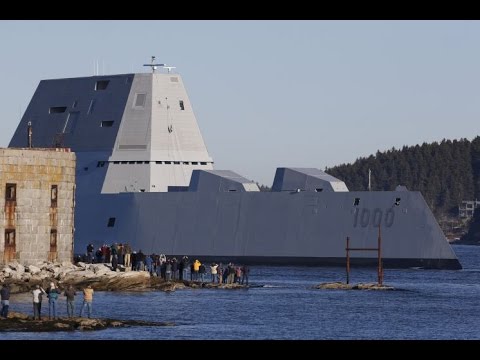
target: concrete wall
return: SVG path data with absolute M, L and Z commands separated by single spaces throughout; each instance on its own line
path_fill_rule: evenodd
M 31 149 L 9 148 L 0 150 L 0 265 L 12 259 L 26 265 L 46 260 L 71 261 L 73 257 L 74 196 L 75 184 L 75 169 L 76 163 L 75 154 L 66 149 Z M 6 244 L 6 233 L 15 229 L 15 240 L 14 253 Z M 6 193 L 7 184 L 16 184 L 15 200 L 8 200 Z M 52 201 L 52 185 L 57 185 L 56 207 Z M 56 247 L 51 245 L 51 230 L 56 230 Z

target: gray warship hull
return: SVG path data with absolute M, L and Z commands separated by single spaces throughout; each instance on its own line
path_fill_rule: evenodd
M 271 192 L 260 192 L 255 183 L 229 170 L 213 170 L 213 161 L 206 148 L 181 77 L 170 73 L 147 74 L 129 74 L 46 80 L 41 81 L 9 145 L 15 147 L 27 147 L 27 127 L 30 122 L 34 147 L 68 147 L 75 151 L 77 159 L 76 170 L 74 250 L 78 254 L 84 254 L 90 242 L 97 248 L 104 244 L 129 243 L 134 250 L 150 253 L 196 257 L 204 261 L 233 261 L 243 263 L 319 265 L 345 265 L 346 240 L 349 236 L 352 248 L 376 248 L 379 227 L 382 235 L 382 253 L 385 266 L 460 269 L 461 265 L 420 193 L 404 189 L 388 192 L 350 192 L 343 182 L 317 169 L 307 168 L 277 168 Z M 376 252 L 351 252 L 353 264 L 376 265 Z
M 181 192 L 177 193 L 128 193 L 116 195 L 102 195 L 83 198 L 77 202 L 75 239 L 79 244 L 78 251 L 83 252 L 88 243 L 109 243 L 129 241 L 145 253 L 164 253 L 178 256 L 187 255 L 210 261 L 232 261 L 240 263 L 260 264 L 319 265 L 344 266 L 346 255 L 346 237 L 350 237 L 350 246 L 360 248 L 377 248 L 378 225 L 381 229 L 383 262 L 385 267 L 405 268 L 410 267 L 461 269 L 460 264 L 419 192 L 373 192 L 317 193 L 300 192 L 222 193 Z M 351 252 L 352 263 L 362 265 L 377 265 L 377 252 Z M 115 227 L 109 228 L 105 226 L 105 213 L 115 218 Z M 360 198 L 363 206 L 353 207 L 355 198 Z M 401 197 L 400 206 L 393 205 L 392 199 Z

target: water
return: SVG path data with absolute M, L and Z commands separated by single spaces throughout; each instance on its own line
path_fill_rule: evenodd
M 170 327 L 136 327 L 88 332 L 26 333 L 2 333 L 1 339 L 133 339 L 476 339 L 480 339 L 478 324 L 480 320 L 479 302 L 480 294 L 480 247 L 456 245 L 454 249 L 465 269 L 459 271 L 406 269 L 402 270 L 385 270 L 385 284 L 394 286 L 399 291 L 363 291 L 317 290 L 310 287 L 321 282 L 345 281 L 345 268 L 285 267 L 251 267 L 251 284 L 259 286 L 241 290 L 191 289 L 180 290 L 170 293 L 155 291 L 142 293 L 128 292 L 95 292 L 93 306 L 94 316 L 124 319 L 137 319 L 163 321 L 172 321 L 177 325 Z M 13 311 L 32 312 L 30 293 L 11 296 L 10 307 Z M 352 268 L 351 283 L 376 282 L 376 269 Z M 58 303 L 61 317 L 66 314 L 66 305 L 63 296 Z M 44 300 L 42 314 L 48 314 L 48 304 Z M 78 313 L 82 297 L 77 296 L 76 312 Z

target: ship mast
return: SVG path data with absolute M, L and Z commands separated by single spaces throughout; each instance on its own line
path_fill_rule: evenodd
M 155 61 L 156 56 L 151 56 L 151 63 L 149 64 L 144 64 L 143 66 L 151 67 L 152 71 L 152 73 L 155 73 L 155 71 L 159 65 L 160 66 L 164 67 L 167 65 L 165 64 L 156 64 Z

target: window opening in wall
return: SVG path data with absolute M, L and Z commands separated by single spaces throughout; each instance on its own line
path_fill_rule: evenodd
M 98 161 L 97 163 L 97 167 L 104 167 L 106 162 L 104 161 Z
M 136 161 L 136 164 L 143 164 L 143 161 Z
M 192 162 L 192 165 L 198 165 L 198 162 Z
M 146 99 L 146 94 L 144 93 L 139 93 L 137 94 L 136 95 L 135 101 L 134 103 L 134 107 L 144 107 Z
M 127 164 L 129 162 L 125 161 L 121 161 L 121 164 Z
M 6 185 L 5 200 L 8 201 L 16 201 L 16 184 L 11 183 L 7 183 Z
M 135 161 L 128 161 L 128 164 L 135 164 Z
M 107 227 L 114 227 L 116 219 L 115 217 L 110 217 L 107 224 Z
M 104 90 L 108 87 L 109 81 L 110 80 L 98 80 L 100 81 L 96 81 L 95 88 L 96 91 L 103 90 Z
M 238 190 L 234 189 L 230 189 L 227 191 L 231 192 L 235 192 Z
M 180 99 L 179 104 L 181 110 L 185 110 L 184 106 L 184 102 L 185 101 L 181 100 Z
M 55 229 L 51 229 L 50 234 L 50 251 L 56 251 L 57 243 L 57 230 Z M 51 249 L 54 248 L 54 250 Z
M 189 162 L 183 162 L 184 165 L 189 165 Z
M 61 107 L 50 107 L 49 110 L 49 114 L 60 113 L 64 113 L 66 111 L 67 107 L 63 106 Z
M 400 204 L 401 198 L 397 197 L 395 200 L 395 206 L 399 206 Z
M 315 191 L 318 192 L 322 192 L 323 190 L 323 188 L 316 188 Z
M 51 188 L 51 207 L 57 207 L 57 203 L 58 189 L 58 185 L 52 185 Z
M 145 192 L 145 189 L 140 189 L 140 192 Z
M 355 198 L 354 202 L 354 206 L 359 206 L 360 198 Z
M 207 165 L 207 163 L 206 162 L 202 162 L 199 164 L 203 165 Z
M 174 164 L 180 164 L 180 162 L 178 161 L 174 161 Z
M 114 123 L 114 121 L 101 121 L 100 127 L 112 127 Z
M 171 162 L 169 161 L 165 161 L 165 164 L 171 164 Z
M 14 247 L 15 245 L 15 241 L 16 233 L 15 229 L 5 229 L 5 246 L 8 247 Z
M 158 164 L 162 164 L 164 162 L 160 161 L 157 161 L 154 163 Z
M 121 162 L 117 161 L 112 162 L 115 164 L 119 164 Z

